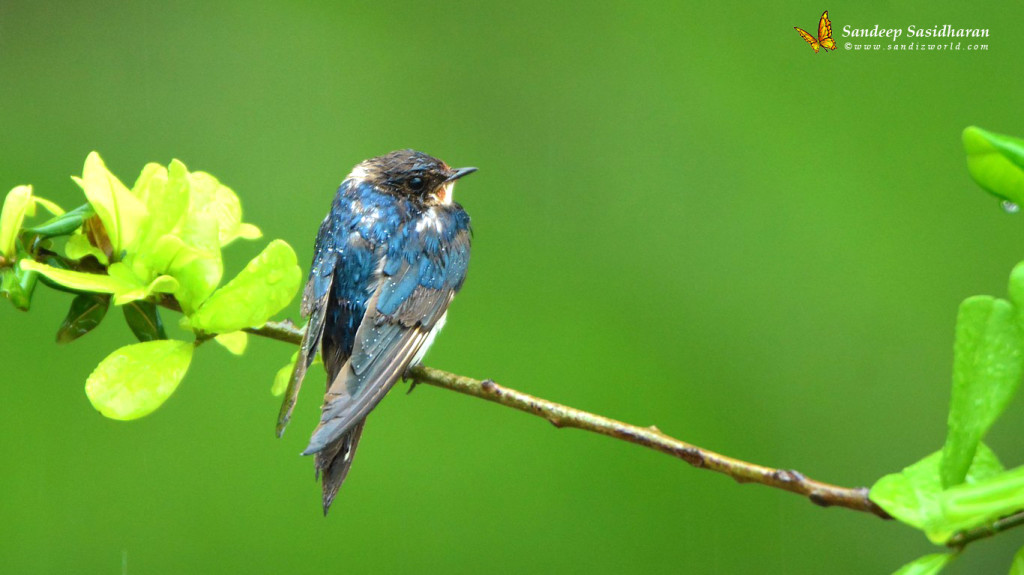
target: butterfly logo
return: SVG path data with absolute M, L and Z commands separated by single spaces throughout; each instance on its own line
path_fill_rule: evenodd
M 822 15 L 819 22 L 817 38 L 798 27 L 794 27 L 801 37 L 810 44 L 816 54 L 819 50 L 819 46 L 827 51 L 836 49 L 836 44 L 832 37 L 831 23 L 828 17 L 827 9 Z

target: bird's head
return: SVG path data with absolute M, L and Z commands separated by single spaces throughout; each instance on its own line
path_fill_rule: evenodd
M 456 180 L 477 170 L 477 168 L 451 168 L 441 160 L 414 150 L 407 149 L 392 152 L 385 155 L 366 160 L 356 166 L 349 175 L 347 179 L 357 182 L 367 182 L 386 192 L 401 195 L 426 205 L 444 205 L 451 204 L 453 200 L 453 189 Z

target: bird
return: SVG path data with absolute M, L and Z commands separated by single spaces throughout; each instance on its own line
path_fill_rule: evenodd
M 409 368 L 419 363 L 445 323 L 449 305 L 464 283 L 468 268 L 472 232 L 468 213 L 452 199 L 456 181 L 478 169 L 471 167 L 453 169 L 439 159 L 409 148 L 365 160 L 354 167 L 339 187 L 329 211 L 319 227 L 309 276 L 302 295 L 301 314 L 309 318 L 278 420 L 279 437 L 290 419 L 304 377 L 319 351 L 327 374 L 327 387 L 319 423 L 302 455 L 315 455 L 316 476 L 322 483 L 322 504 L 325 517 L 349 471 L 368 415 Z

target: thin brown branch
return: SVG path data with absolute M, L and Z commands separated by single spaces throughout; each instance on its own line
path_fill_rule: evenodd
M 559 428 L 566 427 L 589 431 L 646 447 L 679 458 L 694 466 L 722 473 L 742 483 L 758 483 L 804 496 L 817 505 L 842 507 L 872 514 L 885 519 L 891 518 L 886 512 L 869 500 L 867 488 L 846 488 L 811 479 L 796 471 L 771 468 L 743 461 L 701 448 L 669 436 L 654 427 L 640 427 L 535 397 L 497 384 L 489 380 L 482 381 L 419 365 L 409 370 L 407 377 L 415 383 L 425 383 L 490 401 L 544 418 Z M 283 323 L 270 322 L 261 328 L 245 330 L 250 333 L 294 344 L 301 343 L 302 331 L 289 322 Z
M 244 330 L 248 333 L 296 345 L 300 345 L 302 341 L 304 330 L 297 327 L 290 320 L 286 320 L 282 322 L 269 322 L 262 327 L 258 328 L 248 328 Z
M 886 512 L 869 500 L 867 488 L 845 488 L 813 480 L 794 470 L 775 469 L 743 461 L 701 448 L 666 435 L 655 427 L 640 427 L 535 397 L 497 384 L 489 380 L 482 381 L 421 366 L 410 370 L 409 377 L 418 383 L 426 383 L 490 401 L 544 418 L 557 427 L 575 428 L 600 434 L 643 446 L 680 459 L 696 467 L 723 473 L 742 483 L 758 483 L 805 496 L 813 503 L 822 506 L 836 506 L 873 514 L 886 519 L 891 518 Z

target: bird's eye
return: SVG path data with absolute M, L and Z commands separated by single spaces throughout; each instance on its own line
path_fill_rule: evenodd
M 423 178 L 419 177 L 413 177 L 408 180 L 408 185 L 411 190 L 416 192 L 420 191 L 424 188 L 425 184 Z

